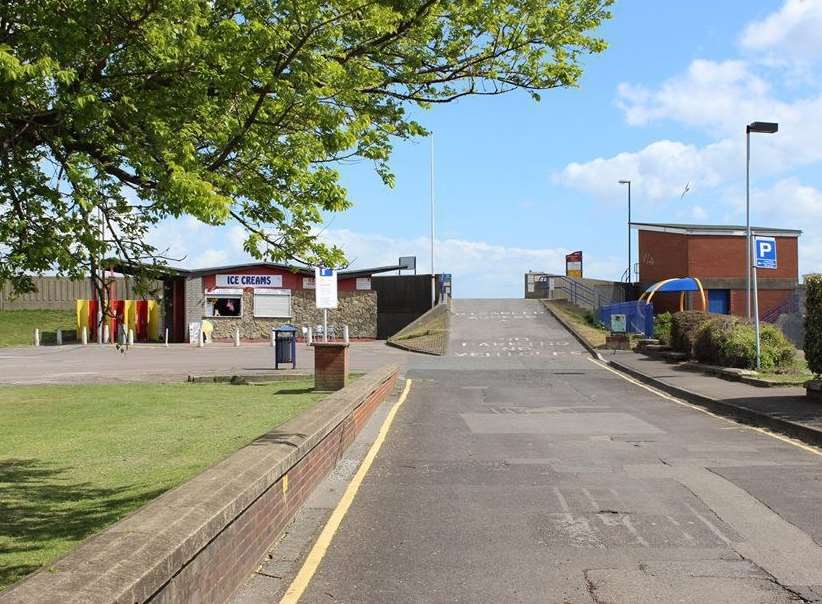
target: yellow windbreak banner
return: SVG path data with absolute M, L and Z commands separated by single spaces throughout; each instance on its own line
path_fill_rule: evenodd
M 160 339 L 160 307 L 157 301 L 149 300 L 147 304 L 148 326 L 147 325 L 148 338 L 152 340 L 156 340 Z

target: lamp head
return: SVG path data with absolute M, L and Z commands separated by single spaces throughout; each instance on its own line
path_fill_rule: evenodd
M 778 123 L 770 122 L 763 122 L 757 121 L 749 124 L 746 129 L 748 133 L 752 132 L 757 133 L 761 133 L 772 134 L 778 132 Z

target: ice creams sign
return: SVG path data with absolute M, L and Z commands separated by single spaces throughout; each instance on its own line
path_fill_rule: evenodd
M 268 274 L 216 274 L 216 287 L 264 288 L 282 288 L 282 275 Z

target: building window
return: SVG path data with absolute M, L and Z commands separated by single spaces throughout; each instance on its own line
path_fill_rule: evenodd
M 254 296 L 254 316 L 262 318 L 289 318 L 292 316 L 291 311 L 291 294 L 290 290 L 264 290 L 260 289 L 255 291 Z
M 242 289 L 237 289 L 218 288 L 206 292 L 204 317 L 238 317 L 242 316 Z

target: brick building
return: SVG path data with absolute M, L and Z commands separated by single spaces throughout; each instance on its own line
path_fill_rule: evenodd
M 638 267 L 640 286 L 643 290 L 656 282 L 670 278 L 690 276 L 700 279 L 707 293 L 709 308 L 712 312 L 744 316 L 746 312 L 746 230 L 744 226 L 641 223 L 632 223 L 632 228 L 638 231 Z M 759 303 L 760 317 L 788 300 L 795 294 L 798 284 L 798 240 L 801 230 L 754 227 L 753 232 L 758 235 L 775 237 L 777 246 L 778 266 L 776 270 L 759 269 L 758 274 Z M 659 312 L 679 310 L 678 294 L 659 294 L 654 300 L 655 311 Z

